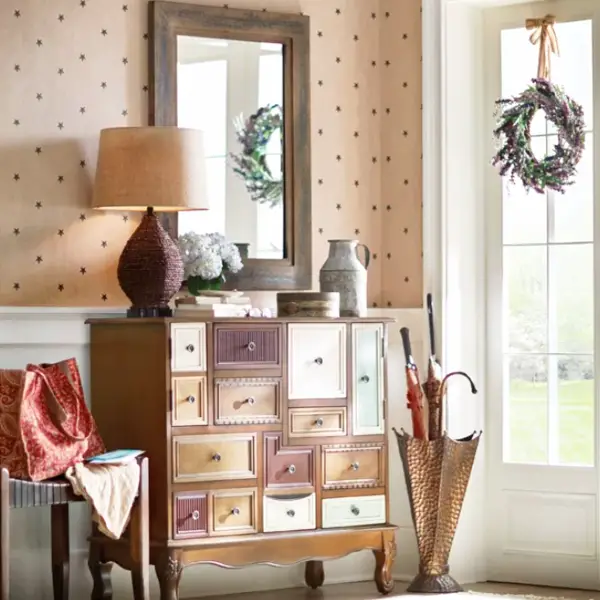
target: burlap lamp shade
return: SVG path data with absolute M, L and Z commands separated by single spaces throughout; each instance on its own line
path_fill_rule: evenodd
M 177 246 L 162 226 L 154 211 L 205 210 L 209 208 L 207 199 L 203 132 L 197 130 L 168 127 L 121 127 L 101 130 L 98 159 L 92 207 L 104 210 L 147 211 L 140 224 L 126 244 L 118 263 L 118 282 L 132 304 L 128 316 L 170 316 L 171 312 L 168 303 L 180 288 L 183 278 L 183 262 Z

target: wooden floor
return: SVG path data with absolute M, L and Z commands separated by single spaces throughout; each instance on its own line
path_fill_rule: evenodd
M 380 600 L 385 597 L 378 595 L 372 582 L 357 583 L 326 586 L 320 590 L 314 591 L 304 588 L 291 589 L 222 596 L 205 597 L 201 600 L 348 600 Z M 436 597 L 446 600 L 479 600 L 477 592 L 484 594 L 508 594 L 517 596 L 530 595 L 552 597 L 562 597 L 577 600 L 600 600 L 600 592 L 593 592 L 578 590 L 570 590 L 509 584 L 482 583 L 467 587 L 471 593 L 451 594 Z M 423 595 L 406 594 L 404 590 L 407 584 L 403 582 L 397 582 L 395 592 L 386 598 L 410 597 L 417 600 Z

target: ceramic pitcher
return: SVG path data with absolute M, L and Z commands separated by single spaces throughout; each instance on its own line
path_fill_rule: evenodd
M 329 240 L 329 255 L 320 271 L 320 291 L 325 292 L 338 292 L 340 296 L 340 316 L 357 317 L 365 317 L 367 310 L 367 270 L 370 260 L 370 252 L 367 246 L 355 240 Z M 365 254 L 364 265 L 360 260 L 357 252 L 359 247 L 363 247 Z

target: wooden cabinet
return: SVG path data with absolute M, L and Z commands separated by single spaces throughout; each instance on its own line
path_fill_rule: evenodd
M 108 449 L 138 447 L 149 454 L 150 483 L 151 562 L 155 565 L 161 588 L 161 600 L 177 600 L 179 575 L 186 565 L 208 563 L 234 568 L 259 563 L 286 565 L 307 560 L 305 581 L 314 588 L 322 584 L 322 561 L 370 547 L 376 554 L 376 584 L 382 594 L 392 591 L 391 566 L 395 555 L 394 526 L 388 523 L 387 437 L 385 420 L 386 360 L 386 319 L 240 319 L 204 320 L 122 318 L 91 320 L 91 409 Z M 122 560 L 117 542 L 106 550 L 106 560 Z

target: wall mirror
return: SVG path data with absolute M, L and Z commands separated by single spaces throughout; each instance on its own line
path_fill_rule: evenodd
M 308 20 L 306 16 L 155 1 L 148 4 L 151 36 L 150 61 L 151 86 L 150 123 L 204 130 L 207 180 L 210 207 L 208 211 L 162 214 L 163 224 L 173 237 L 191 231 L 202 233 L 220 232 L 239 246 L 245 268 L 231 280 L 232 285 L 242 290 L 311 289 L 311 205 L 309 87 L 309 43 Z

